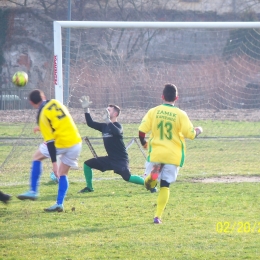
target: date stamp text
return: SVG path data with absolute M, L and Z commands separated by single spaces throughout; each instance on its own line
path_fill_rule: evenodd
M 260 233 L 260 222 L 250 222 L 244 221 L 246 222 L 241 221 L 235 222 L 221 221 L 223 222 L 217 222 L 216 225 L 216 229 L 217 233 Z

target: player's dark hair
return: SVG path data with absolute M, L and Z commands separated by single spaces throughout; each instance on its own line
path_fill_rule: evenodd
M 32 91 L 29 94 L 29 100 L 35 104 L 37 104 L 42 101 L 43 101 L 43 97 L 44 95 L 42 91 L 38 89 L 36 89 Z
M 167 83 L 164 87 L 163 94 L 165 101 L 169 102 L 173 102 L 176 98 L 178 96 L 178 92 L 177 88 L 174 84 Z
M 109 104 L 108 107 L 113 107 L 116 111 L 118 115 L 119 116 L 121 112 L 121 110 L 119 106 L 113 104 Z

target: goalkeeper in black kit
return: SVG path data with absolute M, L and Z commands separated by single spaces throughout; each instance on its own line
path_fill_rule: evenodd
M 106 113 L 104 117 L 104 123 L 96 122 L 92 120 L 90 113 L 89 106 L 92 102 L 90 101 L 88 96 L 83 96 L 80 100 L 83 109 L 85 113 L 85 118 L 88 126 L 102 133 L 104 145 L 108 156 L 104 156 L 90 159 L 84 162 L 84 173 L 86 181 L 87 186 L 78 192 L 82 193 L 94 191 L 92 180 L 93 174 L 93 169 L 95 169 L 104 172 L 104 171 L 113 170 L 117 174 L 121 176 L 125 181 L 141 185 L 144 185 L 144 180 L 141 176 L 135 175 L 131 175 L 129 168 L 129 161 L 128 156 L 125 145 L 123 141 L 123 129 L 121 124 L 116 121 L 121 112 L 120 108 L 116 105 L 109 104 L 106 109 Z

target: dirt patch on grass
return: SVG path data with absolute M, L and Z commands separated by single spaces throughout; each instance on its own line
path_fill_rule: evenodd
M 214 177 L 199 179 L 193 179 L 192 182 L 201 183 L 233 183 L 250 182 L 260 182 L 260 176 L 222 176 L 218 177 Z

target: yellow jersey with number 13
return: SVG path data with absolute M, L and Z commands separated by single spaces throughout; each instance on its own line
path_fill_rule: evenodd
M 147 161 L 152 162 L 156 162 L 166 164 L 173 164 L 182 167 L 184 163 L 186 150 L 185 138 L 194 139 L 196 135 L 196 132 L 191 122 L 186 113 L 182 110 L 172 105 L 167 104 L 163 104 L 149 110 L 143 119 L 139 127 L 139 131 L 146 133 L 151 132 L 148 143 L 148 152 Z
M 45 142 L 53 141 L 54 140 L 56 148 L 68 148 L 73 146 L 81 142 L 81 138 L 77 128 L 68 110 L 65 106 L 55 99 L 51 99 L 50 101 L 45 104 L 40 113 L 39 118 L 39 127 Z

